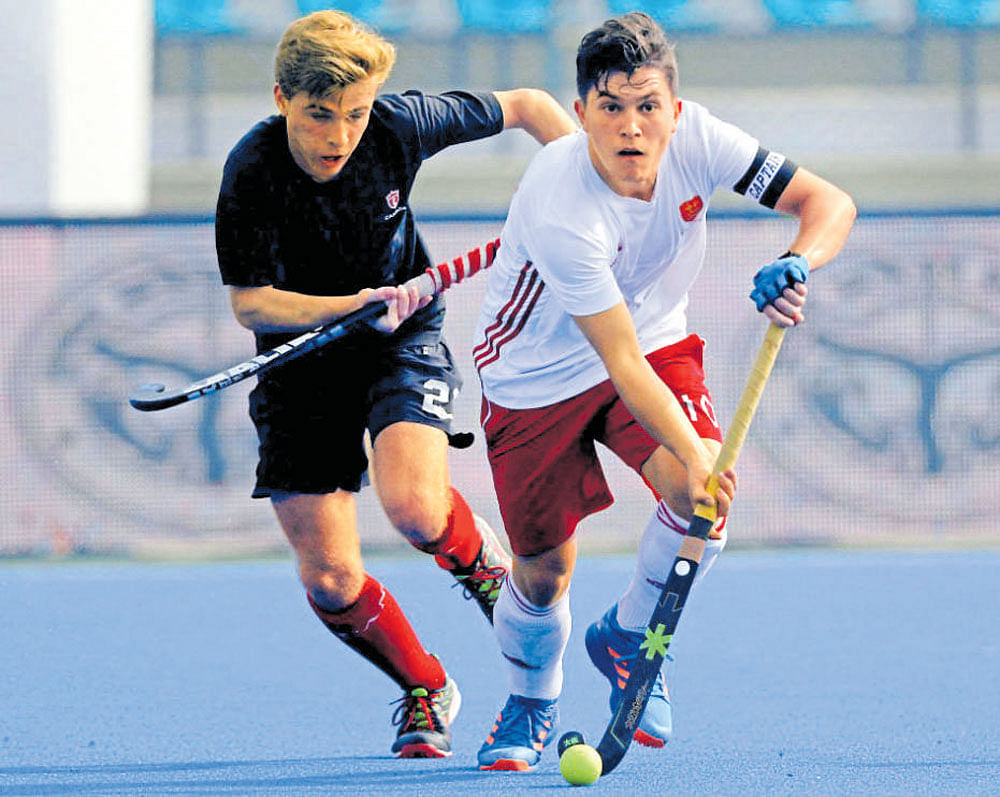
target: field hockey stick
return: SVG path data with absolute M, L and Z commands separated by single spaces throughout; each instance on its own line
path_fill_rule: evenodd
M 290 361 L 339 339 L 361 324 L 369 323 L 384 314 L 389 306 L 384 302 L 373 302 L 328 324 L 318 327 L 255 357 L 181 388 L 169 391 L 161 384 L 150 384 L 139 387 L 129 398 L 130 405 L 140 411 L 156 411 L 182 404 L 221 390 L 245 379 L 283 365 Z M 461 256 L 428 268 L 421 274 L 407 281 L 403 287 L 416 287 L 420 298 L 440 293 L 493 264 L 499 244 L 498 238 Z
M 602 762 L 602 775 L 611 772 L 622 760 L 632 740 L 678 623 L 705 549 L 708 536 L 717 518 L 716 507 L 698 505 L 645 631 L 645 638 L 629 674 L 622 698 L 597 748 Z M 744 389 L 707 485 L 708 492 L 714 496 L 718 488 L 718 474 L 732 467 L 737 459 L 783 340 L 785 329 L 770 323 Z

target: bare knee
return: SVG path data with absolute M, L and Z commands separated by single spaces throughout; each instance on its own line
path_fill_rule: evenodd
M 321 563 L 300 561 L 299 572 L 301 581 L 308 595 L 320 608 L 330 611 L 339 611 L 356 602 L 359 597 L 365 581 L 364 569 L 360 565 L 338 562 L 327 562 Z
M 662 499 L 675 514 L 686 521 L 690 521 L 694 514 L 694 508 L 689 495 L 686 491 L 679 493 L 664 495 Z
M 548 607 L 557 602 L 569 589 L 575 564 L 576 548 L 573 539 L 553 550 L 533 557 L 515 557 L 512 570 L 512 576 L 519 592 L 535 607 Z
M 426 489 L 411 489 L 401 494 L 383 497 L 383 508 L 392 525 L 401 532 L 410 543 L 418 547 L 435 541 L 444 531 L 447 521 L 448 509 L 445 495 L 436 490 Z
M 569 578 L 541 578 L 533 577 L 528 579 L 515 579 L 518 589 L 527 601 L 536 607 L 543 608 L 553 605 L 564 595 L 569 586 Z
M 331 494 L 295 494 L 272 497 L 272 504 L 284 531 L 293 548 L 298 562 L 300 579 L 309 594 L 320 607 L 333 611 L 345 608 L 357 600 L 363 587 L 365 576 L 359 541 L 356 529 L 354 498 L 350 493 L 339 491 Z
M 415 546 L 421 547 L 438 539 L 444 531 L 450 506 L 447 460 L 447 437 L 440 429 L 419 423 L 399 422 L 390 425 L 379 432 L 374 441 L 373 465 L 375 474 L 374 483 L 381 503 L 391 523 Z
M 687 469 L 671 452 L 660 446 L 641 467 L 642 474 L 672 511 L 685 520 L 689 520 L 693 517 L 694 509 L 690 496 Z M 717 441 L 703 438 L 703 442 L 712 453 L 717 453 L 719 448 Z

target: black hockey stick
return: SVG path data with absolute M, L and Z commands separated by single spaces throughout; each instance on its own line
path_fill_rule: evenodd
M 672 639 L 704 552 L 707 538 L 717 518 L 715 508 L 698 505 L 645 632 L 645 639 L 631 668 L 622 698 L 597 748 L 602 762 L 602 775 L 611 772 L 624 757 L 649 699 L 650 692 Z M 743 392 L 708 483 L 709 492 L 714 494 L 718 488 L 717 474 L 734 466 L 784 337 L 785 328 L 770 324 Z
M 343 337 L 360 324 L 370 322 L 386 312 L 388 306 L 383 302 L 373 302 L 328 324 L 318 327 L 272 349 L 225 370 L 175 390 L 167 391 L 164 385 L 152 384 L 139 387 L 129 398 L 130 404 L 139 411 L 160 410 L 188 402 L 220 390 L 283 364 Z M 409 280 L 405 286 L 416 286 L 421 297 L 439 293 L 492 265 L 499 247 L 499 239 L 494 239 L 483 246 L 470 250 L 467 254 L 426 269 L 424 273 Z

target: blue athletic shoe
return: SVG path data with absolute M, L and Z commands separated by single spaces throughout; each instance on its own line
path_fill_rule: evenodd
M 558 721 L 558 701 L 529 698 L 518 695 L 511 695 L 500 712 L 490 733 L 478 752 L 479 770 L 528 771 L 540 760 L 542 750 L 553 740 Z
M 601 619 L 588 627 L 585 637 L 585 645 L 592 662 L 609 681 L 611 686 L 609 705 L 613 714 L 621 699 L 629 674 L 630 663 L 634 661 L 644 637 L 643 633 L 626 631 L 617 623 L 617 605 L 610 608 Z M 663 747 L 673 731 L 670 703 L 661 669 L 656 678 L 647 705 L 634 734 L 635 742 L 650 747 Z

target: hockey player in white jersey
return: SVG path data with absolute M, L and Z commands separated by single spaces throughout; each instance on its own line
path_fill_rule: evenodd
M 655 506 L 640 541 L 634 578 L 624 594 L 585 634 L 591 661 L 611 683 L 611 707 L 617 704 L 665 574 L 674 560 L 695 504 L 717 502 L 721 520 L 711 537 L 698 575 L 703 577 L 725 543 L 725 521 L 735 489 L 735 473 L 723 472 L 716 497 L 704 489 L 722 439 L 702 367 L 703 340 L 686 329 L 687 292 L 697 277 L 706 251 L 706 207 L 716 188 L 728 188 L 800 221 L 789 249 L 754 275 L 751 299 L 771 322 L 789 327 L 802 322 L 808 274 L 837 255 L 857 214 L 850 196 L 689 100 L 679 98 L 674 50 L 657 24 L 645 14 L 634 12 L 608 20 L 583 38 L 577 54 L 577 113 L 583 129 L 549 144 L 534 157 L 513 198 L 498 257 L 490 273 L 473 353 L 483 389 L 483 425 L 500 508 L 515 558 L 494 610 L 495 632 L 508 669 L 511 694 L 477 755 L 482 770 L 532 769 L 556 732 L 564 650 L 570 633 L 569 588 L 576 557 L 575 528 L 581 519 L 610 505 L 613 499 L 596 457 L 595 442 L 601 442 L 641 476 L 653 492 Z M 635 736 L 640 743 L 661 747 L 672 731 L 671 709 L 661 674 Z

